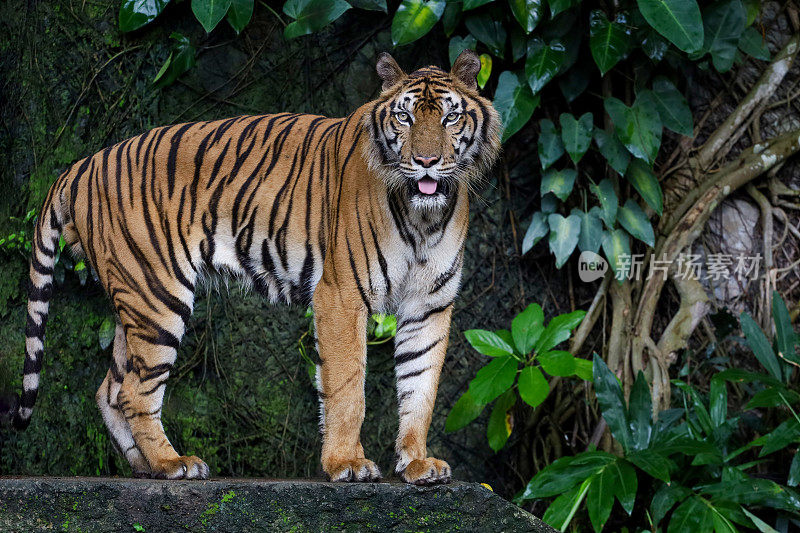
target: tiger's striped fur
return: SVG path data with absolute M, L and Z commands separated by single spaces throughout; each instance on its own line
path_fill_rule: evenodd
M 366 322 L 371 312 L 392 311 L 399 317 L 395 359 L 400 417 L 396 470 L 409 483 L 447 482 L 451 470 L 445 462 L 426 456 L 426 438 L 447 343 L 452 306 L 460 282 L 463 248 L 468 222 L 468 187 L 498 157 L 500 120 L 489 102 L 478 95 L 475 80 L 480 64 L 473 52 L 460 55 L 450 74 L 431 66 L 407 75 L 384 53 L 376 66 L 384 84 L 381 96 L 342 119 L 286 113 L 160 127 L 105 149 L 76 163 L 53 184 L 36 225 L 31 263 L 23 390 L 13 421 L 17 429 L 28 426 L 38 389 L 57 242 L 61 233 L 75 255 L 85 256 L 111 300 L 118 318 L 111 367 L 95 398 L 116 446 L 129 460 L 135 475 L 170 478 L 207 478 L 210 469 L 197 457 L 179 456 L 165 435 L 160 419 L 164 390 L 193 307 L 195 287 L 207 273 L 225 271 L 242 277 L 269 300 L 313 305 L 320 363 L 319 382 L 323 410 L 322 468 L 332 480 L 371 480 L 381 476 L 377 466 L 366 458 L 359 437 L 365 406 Z

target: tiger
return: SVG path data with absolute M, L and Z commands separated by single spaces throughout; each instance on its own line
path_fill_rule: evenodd
M 128 460 L 133 476 L 163 479 L 208 479 L 211 469 L 197 456 L 179 456 L 166 435 L 161 420 L 164 391 L 192 311 L 196 285 L 221 272 L 236 276 L 270 301 L 311 306 L 319 361 L 316 384 L 320 400 L 321 466 L 328 480 L 368 482 L 382 478 L 378 466 L 366 457 L 359 437 L 365 413 L 366 327 L 372 312 L 392 312 L 397 318 L 394 354 L 399 419 L 395 472 L 404 482 L 420 485 L 449 482 L 453 471 L 447 462 L 427 455 L 427 438 L 447 345 L 454 300 L 460 286 L 471 191 L 499 158 L 501 121 L 490 100 L 479 94 L 476 79 L 482 64 L 476 54 L 469 49 L 458 56 L 449 72 L 431 65 L 406 74 L 388 52 L 379 55 L 375 68 L 382 83 L 379 97 L 342 119 L 295 113 L 266 114 L 159 127 L 106 148 L 73 164 L 51 186 L 35 224 L 30 266 L 22 391 L 11 408 L 14 428 L 24 429 L 30 422 L 38 390 L 56 254 L 61 236 L 69 252 L 86 260 L 113 306 L 116 324 L 110 368 L 96 394 L 96 401 L 115 448 Z

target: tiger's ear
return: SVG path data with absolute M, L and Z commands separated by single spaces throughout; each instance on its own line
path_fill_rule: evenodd
M 458 79 L 471 89 L 477 90 L 477 84 L 476 77 L 481 68 L 481 63 L 479 58 L 475 52 L 470 49 L 464 49 L 456 59 L 451 70 L 451 75 Z
M 376 70 L 379 76 L 383 81 L 382 90 L 386 90 L 390 88 L 406 77 L 406 75 L 391 55 L 386 52 L 384 52 L 379 55 L 376 66 Z

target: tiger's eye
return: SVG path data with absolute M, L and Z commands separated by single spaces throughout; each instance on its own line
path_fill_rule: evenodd
M 456 112 L 451 112 L 447 114 L 445 118 L 446 122 L 450 123 L 455 122 L 460 118 L 460 113 Z
M 395 117 L 398 121 L 403 122 L 408 122 L 410 117 L 408 113 L 404 112 L 395 112 Z

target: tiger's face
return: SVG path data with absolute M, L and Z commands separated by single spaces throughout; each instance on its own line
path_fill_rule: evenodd
M 454 63 L 452 71 L 448 73 L 436 67 L 426 67 L 406 75 L 389 54 L 382 54 L 377 65 L 377 72 L 383 80 L 383 91 L 368 119 L 373 142 L 368 155 L 371 167 L 382 177 L 391 190 L 405 192 L 413 208 L 432 209 L 445 207 L 460 183 L 465 183 L 469 188 L 498 157 L 500 123 L 498 115 L 489 101 L 478 95 L 475 78 L 480 68 L 480 62 L 474 52 L 468 50 L 462 53 Z

